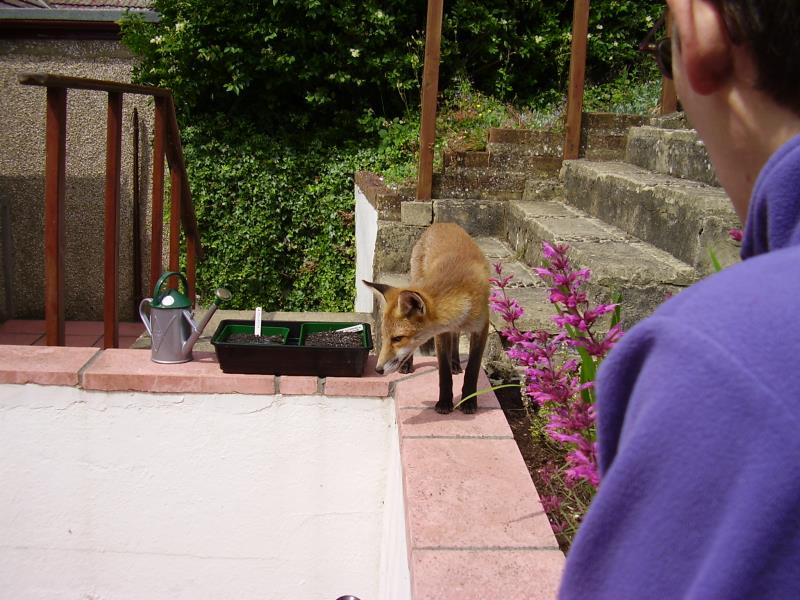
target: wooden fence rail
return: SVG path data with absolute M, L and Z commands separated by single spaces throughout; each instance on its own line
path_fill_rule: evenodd
M 179 271 L 180 231 L 182 225 L 187 241 L 187 277 L 190 295 L 194 301 L 197 262 L 202 252 L 188 181 L 172 95 L 169 89 L 99 80 L 36 73 L 19 75 L 19 84 L 47 87 L 45 191 L 45 316 L 47 345 L 65 345 L 64 266 L 64 204 L 65 188 L 67 97 L 69 89 L 93 90 L 108 93 L 105 186 L 104 211 L 104 348 L 119 347 L 118 297 L 119 279 L 121 149 L 123 94 L 149 95 L 155 99 L 152 203 L 150 289 L 161 274 L 162 258 L 164 176 L 165 157 L 171 175 L 171 203 L 169 265 L 171 271 Z

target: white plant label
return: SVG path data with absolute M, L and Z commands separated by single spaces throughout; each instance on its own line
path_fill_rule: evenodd
M 336 330 L 338 332 L 360 332 L 364 330 L 363 325 L 359 324 L 360 325 L 351 326 Z
M 261 336 L 262 326 L 262 307 L 258 306 L 255 310 L 255 325 L 254 332 L 256 336 Z

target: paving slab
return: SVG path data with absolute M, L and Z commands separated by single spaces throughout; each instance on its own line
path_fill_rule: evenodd
M 415 577 L 412 592 L 414 600 L 486 600 L 491 599 L 514 600 L 552 600 L 556 597 L 565 562 L 564 555 L 556 549 L 486 549 L 482 548 L 470 549 L 433 548 L 429 549 L 412 549 L 411 562 Z
M 441 547 L 466 549 L 478 547 L 527 548 L 557 548 L 551 527 L 537 496 L 527 468 L 513 439 L 433 438 L 404 438 L 401 442 L 401 452 L 404 468 L 408 526 L 412 548 L 437 548 Z
M 26 345 L 0 345 L 0 383 L 74 386 L 78 384 L 80 371 L 100 352 L 97 348 L 84 348 L 49 346 L 42 347 Z

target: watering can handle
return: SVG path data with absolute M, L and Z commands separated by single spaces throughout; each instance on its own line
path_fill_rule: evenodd
M 152 306 L 152 298 L 144 298 L 139 305 L 139 314 L 142 321 L 148 333 L 152 337 L 151 321 L 150 319 L 149 310 L 145 314 L 145 305 Z
M 153 293 L 153 298 L 157 297 L 161 288 L 168 278 L 172 276 L 176 276 L 180 278 L 180 279 L 183 284 L 183 290 L 186 295 L 189 293 L 187 280 L 183 274 L 178 272 L 164 272 L 157 281 L 154 288 Z

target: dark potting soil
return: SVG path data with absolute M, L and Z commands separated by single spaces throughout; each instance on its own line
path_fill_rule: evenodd
M 258 336 L 254 334 L 242 333 L 232 333 L 223 341 L 230 343 L 266 345 L 283 345 L 283 340 L 282 336 L 276 335 L 268 335 Z
M 305 346 L 344 348 L 363 347 L 362 332 L 325 331 L 308 334 L 305 339 Z

